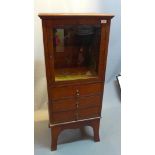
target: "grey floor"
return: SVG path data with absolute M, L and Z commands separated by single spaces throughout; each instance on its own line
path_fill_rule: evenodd
M 50 130 L 48 127 L 47 110 L 43 109 L 35 112 L 35 123 L 34 142 L 35 150 L 34 154 L 37 155 L 120 155 L 121 153 L 121 112 L 120 95 L 120 91 L 119 89 L 116 81 L 111 81 L 105 85 L 105 90 L 103 103 L 102 116 L 100 128 L 100 142 L 96 142 L 96 144 L 93 140 L 93 131 L 91 127 L 85 127 L 82 132 L 78 129 L 68 130 L 63 131 L 60 135 L 59 137 L 57 151 L 52 151 L 51 153 L 50 146 Z

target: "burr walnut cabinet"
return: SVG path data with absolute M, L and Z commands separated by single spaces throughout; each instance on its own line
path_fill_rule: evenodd
M 105 14 L 52 14 L 42 13 L 38 15 L 42 20 L 44 50 L 46 70 L 48 97 L 49 122 L 49 126 L 51 129 L 51 149 L 56 151 L 58 137 L 61 131 L 65 129 L 73 128 L 81 128 L 84 126 L 92 126 L 94 133 L 94 141 L 99 141 L 99 130 L 101 115 L 103 93 L 104 87 L 106 64 L 107 57 L 109 36 L 111 19 L 112 19 L 113 15 Z

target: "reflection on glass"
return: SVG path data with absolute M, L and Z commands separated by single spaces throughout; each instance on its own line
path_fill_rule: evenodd
M 53 30 L 54 35 L 53 40 L 54 53 L 54 57 L 55 63 L 54 61 L 55 73 L 55 81 L 61 81 L 74 80 L 83 79 L 96 78 L 98 73 L 98 63 L 99 55 L 100 35 L 100 25 L 66 25 L 68 26 L 59 27 L 55 27 Z

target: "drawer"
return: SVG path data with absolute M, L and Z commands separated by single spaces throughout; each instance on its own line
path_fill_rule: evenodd
M 52 101 L 52 112 L 57 112 L 64 111 L 75 110 L 76 108 L 75 99 L 71 98 L 70 99 L 66 99 L 54 101 Z
M 94 83 L 96 84 L 79 85 L 65 86 L 52 88 L 51 91 L 52 100 L 56 100 L 62 98 L 74 97 L 78 97 L 86 95 L 88 95 L 96 93 L 101 93 L 102 91 L 103 84 L 99 83 Z
M 51 117 L 52 123 L 56 124 L 54 123 L 60 123 L 64 122 L 75 121 L 76 120 L 75 113 L 74 111 L 68 111 L 66 112 L 57 112 L 52 114 L 52 119 Z
M 77 104 L 79 109 L 87 108 L 92 107 L 96 107 L 97 105 L 97 107 L 101 105 L 102 99 L 101 100 L 101 95 L 92 95 L 94 96 L 82 97 L 76 100 L 76 104 Z
M 78 112 L 78 119 L 85 119 L 95 117 L 99 117 L 100 115 L 100 107 L 92 107 L 94 108 L 80 109 Z
M 99 117 L 100 115 L 100 107 L 98 106 L 99 107 L 94 107 L 82 109 L 71 110 L 69 111 L 53 112 L 52 115 L 52 119 L 51 117 L 52 123 L 56 124 L 57 123 L 61 123 L 73 121 L 77 121 L 82 119 L 86 119 L 95 117 Z
M 56 112 L 67 111 L 71 110 L 80 109 L 92 107 L 99 106 L 101 105 L 101 96 L 99 95 L 95 95 L 86 97 L 74 98 L 64 99 L 53 101 L 52 102 L 52 112 Z

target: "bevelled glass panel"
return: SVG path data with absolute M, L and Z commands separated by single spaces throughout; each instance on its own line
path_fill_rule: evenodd
M 53 40 L 54 58 L 55 80 L 56 81 L 63 81 L 84 79 L 97 78 L 98 74 L 99 53 L 100 47 L 101 29 L 100 25 L 65 25 L 63 26 L 58 26 L 53 28 Z

